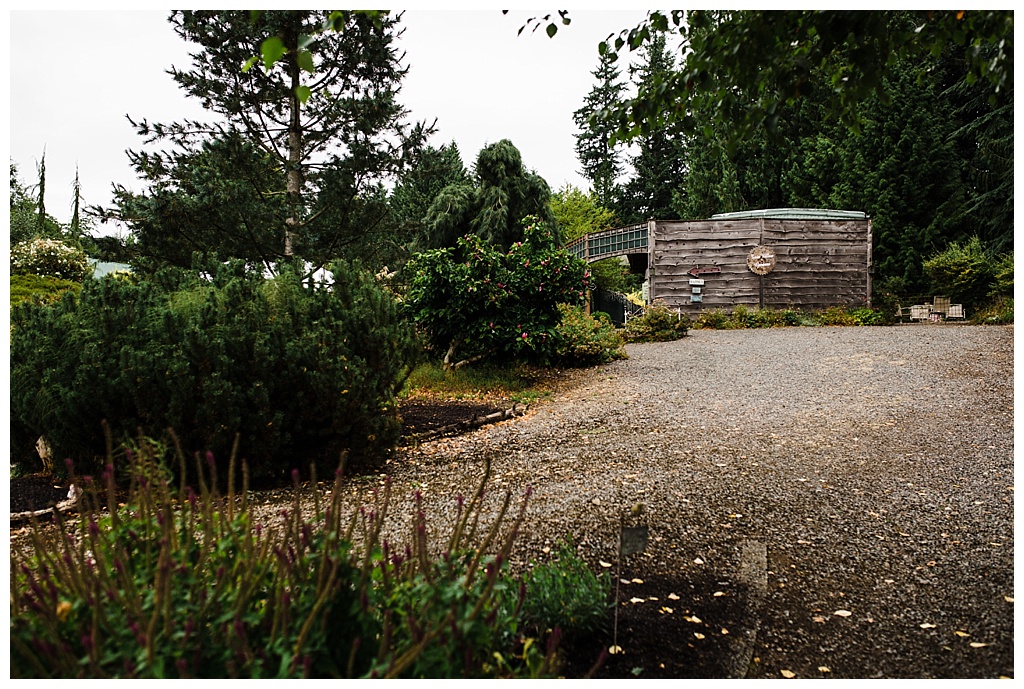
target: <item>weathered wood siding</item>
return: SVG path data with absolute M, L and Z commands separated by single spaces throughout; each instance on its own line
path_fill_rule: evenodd
M 870 303 L 871 220 L 802 220 L 754 218 L 750 219 L 688 221 L 656 221 L 649 231 L 654 240 L 649 242 L 651 297 L 688 313 L 714 309 L 730 311 L 739 303 L 748 307 L 822 309 L 833 305 L 860 306 Z M 754 248 L 761 245 L 769 247 L 776 253 L 776 265 L 766 276 L 757 275 L 748 268 L 747 257 Z M 689 271 L 696 267 L 718 267 L 721 273 L 699 275 L 706 282 L 701 289 L 702 302 L 693 302 Z

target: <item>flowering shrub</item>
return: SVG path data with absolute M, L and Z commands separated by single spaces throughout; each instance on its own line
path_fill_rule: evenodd
M 556 246 L 554 235 L 534 218 L 527 218 L 523 242 L 514 243 L 507 253 L 502 253 L 476 236 L 467 236 L 459 240 L 457 247 L 432 250 L 416 255 L 407 267 L 412 281 L 405 301 L 414 320 L 424 331 L 432 348 L 440 355 L 443 351 L 446 365 L 454 367 L 491 356 L 504 355 L 515 359 L 546 362 L 554 356 L 557 338 L 556 329 L 561 319 L 558 304 L 580 305 L 591 287 L 589 271 L 584 263 Z
M 40 238 L 16 244 L 11 250 L 11 274 L 33 274 L 80 282 L 90 274 L 91 269 L 85 252 L 58 240 Z

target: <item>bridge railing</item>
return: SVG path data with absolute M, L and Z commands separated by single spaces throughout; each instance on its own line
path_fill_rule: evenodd
M 648 223 L 643 223 L 586 234 L 566 246 L 566 250 L 578 258 L 590 262 L 621 255 L 646 253 L 648 246 Z

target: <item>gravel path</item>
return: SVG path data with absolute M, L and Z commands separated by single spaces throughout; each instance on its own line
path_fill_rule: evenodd
M 630 557 L 634 571 L 697 576 L 697 570 L 710 570 L 728 582 L 740 566 L 739 553 L 753 542 L 767 550 L 767 582 L 748 672 L 749 677 L 1013 677 L 1013 328 L 915 324 L 898 327 L 696 331 L 678 342 L 629 346 L 630 359 L 587 371 L 582 382 L 520 419 L 404 451 L 390 466 L 397 495 L 421 489 L 434 525 L 449 517 L 455 493 L 470 493 L 481 473 L 485 452 L 492 457 L 492 492 L 533 490 L 526 525 L 516 552 L 519 564 L 544 557 L 543 550 L 569 533 L 588 562 L 614 561 L 620 514 L 639 501 L 652 536 L 645 553 Z

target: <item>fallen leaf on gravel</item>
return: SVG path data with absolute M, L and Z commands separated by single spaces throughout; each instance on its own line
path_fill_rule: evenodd
M 613 655 L 623 653 L 622 647 L 615 645 L 609 647 L 609 653 Z
M 728 629 L 727 629 L 723 627 L 721 630 L 721 632 L 724 636 L 725 635 L 729 634 Z
M 971 636 L 969 635 L 971 634 L 961 631 L 958 630 L 953 633 L 962 638 Z
M 704 639 L 705 637 L 705 635 L 701 633 L 697 632 L 694 633 L 695 638 L 700 639 Z
M 825 622 L 825 618 L 821 616 L 816 616 L 812 618 L 813 622 L 818 623 L 823 623 Z
M 829 667 L 825 666 L 818 666 L 818 671 L 824 673 L 828 673 L 831 671 Z
M 649 596 L 647 599 L 647 600 L 651 600 L 656 601 L 658 600 L 658 598 L 653 596 Z
M 977 642 L 971 642 L 969 645 L 973 648 L 980 648 L 985 647 L 991 644 L 986 643 L 978 642 Z
M 1004 600 L 1009 603 L 1013 603 L 1014 602 L 1014 598 L 1010 596 L 1004 596 Z
M 671 593 L 667 596 L 671 600 L 679 600 L 679 596 L 673 593 Z
M 847 610 L 838 610 L 834 612 L 834 615 L 842 617 L 848 617 L 852 615 L 852 612 Z
M 631 583 L 639 584 L 643 584 L 644 583 L 642 579 L 636 578 L 635 578 L 631 580 Z
M 698 624 L 702 623 L 702 620 L 696 616 L 684 616 L 684 620 L 688 621 L 689 622 Z
M 701 558 L 697 557 L 699 558 L 695 558 L 693 562 L 696 564 L 700 565 L 704 564 L 704 562 Z
M 549 547 L 545 547 L 541 549 L 544 554 L 548 554 L 550 553 L 550 549 Z
M 623 584 L 627 585 L 631 583 L 631 581 L 626 579 L 620 579 L 620 582 Z
M 660 608 L 659 612 L 663 614 L 672 614 L 675 610 L 672 608 L 664 606 Z
M 782 670 L 780 671 L 782 675 L 782 676 L 788 679 L 794 678 L 796 676 L 795 673 L 789 670 Z
M 931 629 L 936 628 L 936 624 L 927 623 L 923 623 L 919 625 L 922 629 Z
M 604 568 L 609 568 L 613 565 L 602 560 L 599 560 L 599 565 Z
M 725 593 L 721 591 L 716 591 L 718 592 L 714 592 L 713 595 L 715 597 L 720 597 L 725 595 Z
M 635 597 L 630 599 L 630 602 L 636 604 L 645 602 L 645 599 Z

